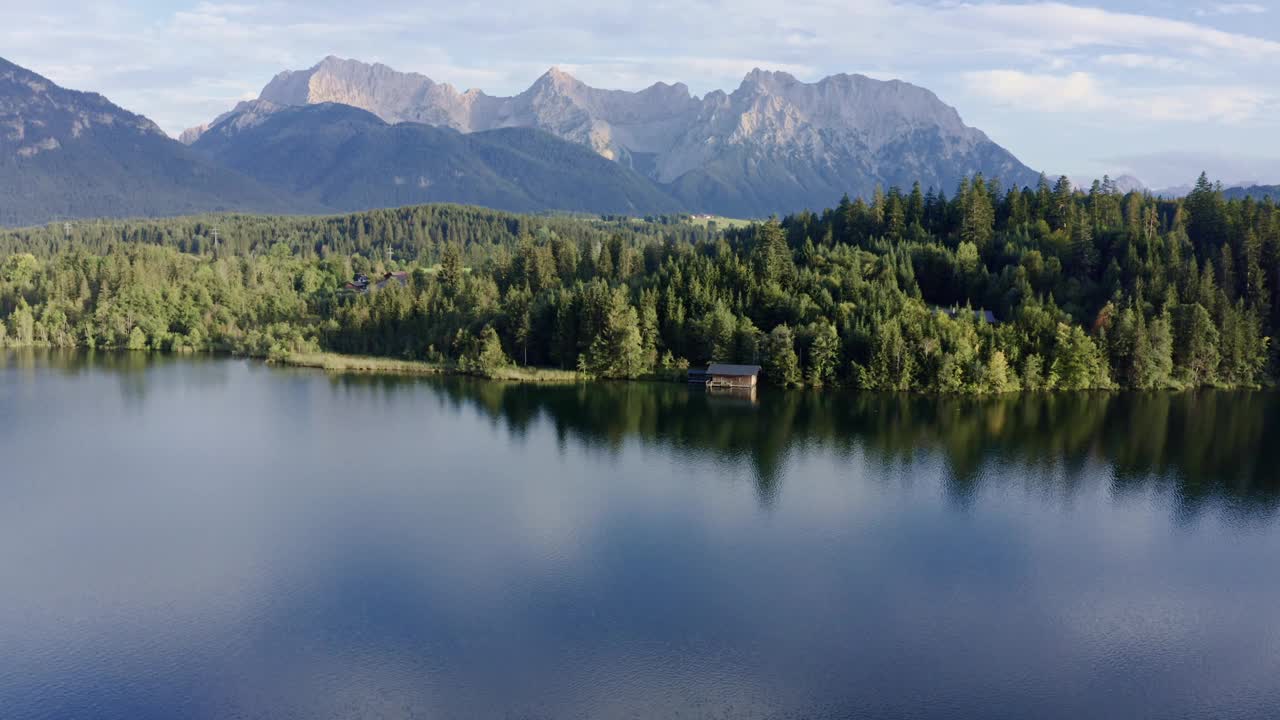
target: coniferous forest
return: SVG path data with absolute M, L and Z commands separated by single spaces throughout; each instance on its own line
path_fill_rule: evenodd
M 1243 387 L 1270 384 L 1280 366 L 1272 339 L 1280 322 L 1280 213 L 1272 200 L 1229 199 L 1203 175 L 1188 198 L 1173 201 L 1119 192 L 1107 179 L 1080 193 L 1066 180 L 1007 190 L 979 176 L 946 193 L 894 188 L 826 210 L 748 225 L 659 218 L 523 216 L 461 206 L 423 206 L 331 217 L 214 216 L 125 222 L 82 222 L 0 232 L 0 345 L 175 351 L 220 351 L 283 359 L 294 353 L 323 351 L 432 361 L 481 375 L 505 366 L 557 367 L 610 379 L 669 374 L 710 361 L 760 363 L 773 384 L 952 393 L 1133 388 Z M 343 288 L 359 274 L 373 279 L 367 293 Z M 377 282 L 389 272 L 407 272 L 406 281 Z

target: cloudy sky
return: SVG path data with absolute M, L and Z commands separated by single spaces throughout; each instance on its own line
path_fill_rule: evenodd
M 658 80 L 686 82 L 695 93 L 734 88 L 752 67 L 785 70 L 806 81 L 841 71 L 903 79 L 929 88 L 1035 169 L 1078 175 L 1132 172 L 1154 187 L 1188 183 L 1201 167 L 1225 181 L 1280 181 L 1280 1 L 1217 2 L 1196 0 L 1125 0 L 1109 3 L 853 0 L 660 0 L 578 3 L 565 0 L 491 0 L 481 3 L 429 0 L 267 0 L 260 2 L 58 0 L 48 3 L 0 0 L 0 55 L 69 87 L 98 91 L 174 133 L 206 120 L 253 95 L 279 70 L 306 68 L 328 54 L 373 61 L 496 94 L 518 93 L 553 64 L 596 86 L 638 89 Z

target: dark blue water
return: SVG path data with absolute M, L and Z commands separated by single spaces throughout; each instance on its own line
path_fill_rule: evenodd
M 1033 396 L 988 401 L 764 392 L 755 403 L 660 385 L 515 386 L 460 380 L 346 378 L 243 361 L 9 353 L 0 356 L 0 714 L 4 720 L 244 718 L 1275 718 L 1280 705 L 1280 398 L 1266 393 Z

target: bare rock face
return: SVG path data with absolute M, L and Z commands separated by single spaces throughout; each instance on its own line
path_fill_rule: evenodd
M 210 127 L 218 122 L 226 116 L 226 112 L 214 120 L 208 123 L 204 123 L 184 130 L 179 134 L 178 141 L 185 145 L 193 145 Z
M 390 123 L 413 122 L 451 128 L 466 133 L 503 128 L 535 128 L 589 148 L 661 184 L 702 188 L 724 197 L 711 210 L 752 214 L 780 209 L 762 204 L 763 197 L 810 206 L 834 203 L 842 193 L 869 195 L 876 185 L 921 183 L 949 189 L 963 176 L 977 172 L 999 177 L 1006 185 L 1035 183 L 1037 175 L 980 131 L 965 125 L 956 111 L 927 90 L 907 83 L 840 74 L 807 84 L 785 73 L 753 70 L 731 94 L 718 91 L 696 98 L 684 84 L 657 84 L 637 92 L 595 89 L 554 67 L 516 97 L 494 97 L 475 89 L 464 92 L 416 73 L 401 73 L 388 67 L 329 57 L 310 69 L 280 73 L 261 91 L 262 113 L 277 107 L 338 103 L 365 109 Z M 693 196 L 690 206 L 705 206 Z
M 1137 192 L 1141 193 L 1147 190 L 1145 184 L 1138 178 L 1129 174 L 1124 174 L 1116 178 L 1113 182 L 1118 192 L 1126 194 L 1132 192 Z
M 227 121 L 231 121 L 222 131 L 247 129 L 258 125 L 268 117 L 286 106 L 266 100 L 260 99 L 240 102 L 231 110 L 220 115 L 211 122 L 187 129 L 180 134 L 178 140 L 188 146 L 193 145 L 205 135 L 210 129 L 221 126 Z
M 126 111 L 112 104 L 101 95 L 67 90 L 30 71 L 0 59 L 0 155 L 28 158 L 59 150 L 68 139 L 81 137 L 97 128 L 109 128 L 165 138 L 163 131 L 147 118 Z
M 255 106 L 242 103 L 210 122 L 184 131 L 178 139 L 185 144 L 192 145 L 210 128 L 247 110 L 260 117 L 280 108 L 315 104 L 334 103 L 357 107 L 373 113 L 390 123 L 410 121 L 470 131 L 467 107 L 480 93 L 460 94 L 447 84 L 438 84 L 420 74 L 398 72 L 382 64 L 371 65 L 330 56 L 308 70 L 281 72 L 264 87 Z
M 262 91 L 260 99 L 282 106 L 292 106 L 330 102 L 354 106 L 367 110 L 392 123 L 418 119 L 415 112 L 440 103 L 435 97 L 427 97 L 437 85 L 430 79 L 417 73 L 401 73 L 381 64 L 368 65 L 357 61 L 345 60 L 330 56 L 309 70 L 279 73 Z

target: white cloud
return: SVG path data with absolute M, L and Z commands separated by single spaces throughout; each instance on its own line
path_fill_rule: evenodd
M 1205 8 L 1200 8 L 1195 11 L 1196 16 L 1213 16 L 1254 15 L 1268 13 L 1267 7 L 1254 3 L 1218 3 Z
M 1036 74 L 1013 70 L 993 70 L 966 73 L 965 78 L 972 92 L 985 96 L 994 101 L 1005 105 L 1032 109 L 1045 112 L 1088 111 L 1101 109 L 1108 101 L 1099 88 L 1093 76 L 1083 72 L 1074 72 L 1066 75 Z
M 1149 121 L 1243 123 L 1261 118 L 1275 99 L 1267 91 L 1245 86 L 1183 86 L 1153 90 L 1144 88 L 1119 88 L 1108 86 L 1089 73 L 1075 72 L 1064 75 L 1025 72 L 1017 70 L 991 70 L 966 73 L 965 80 L 970 91 L 1005 106 L 1050 113 L 1099 113 Z
M 1097 59 L 1100 64 L 1132 70 L 1155 70 L 1174 73 L 1190 73 L 1197 72 L 1195 64 L 1187 60 L 1173 57 L 1135 53 L 1101 54 Z
M 977 28 L 984 34 L 997 34 L 1009 37 L 1017 48 L 1036 53 L 1091 48 L 1178 48 L 1206 56 L 1229 58 L 1257 62 L 1280 58 L 1280 42 L 1254 36 L 1228 32 L 1184 21 L 1055 3 L 1041 3 L 1028 5 L 996 4 L 962 6 L 952 11 L 962 27 Z
M 627 57 L 604 58 L 576 63 L 562 63 L 558 66 L 588 84 L 634 90 L 650 86 L 658 81 L 691 83 L 706 78 L 743 77 L 754 68 L 766 68 L 791 74 L 800 77 L 809 77 L 817 72 L 812 65 L 772 62 L 763 58 L 706 58 L 677 55 L 663 58 Z
M 733 90 L 750 67 L 784 70 L 806 81 L 841 71 L 903 79 L 934 90 L 969 120 L 1036 166 L 1068 165 L 1080 154 L 1061 138 L 1049 142 L 1033 113 L 1054 112 L 1065 131 L 1087 128 L 1090 148 L 1116 155 L 1135 145 L 1153 151 L 1196 143 L 1241 151 L 1267 143 L 1274 135 L 1275 121 L 1266 118 L 1280 92 L 1274 69 L 1280 65 L 1280 27 L 1250 19 L 1250 2 L 1209 4 L 1215 0 L 1132 3 L 1147 10 L 1121 12 L 1097 0 L 1054 2 L 994 0 L 794 0 L 781 15 L 776 0 L 652 0 L 642 3 L 583 4 L 557 0 L 493 0 L 482 5 L 431 0 L 368 0 L 353 14 L 348 0 L 186 0 L 178 10 L 163 3 L 73 0 L 34 5 L 3 0 L 5 21 L 0 26 L 0 54 L 71 87 L 96 90 L 132 110 L 146 114 L 171 133 L 208 120 L 260 89 L 279 70 L 307 68 L 328 54 L 380 62 L 458 86 L 499 94 L 518 93 L 551 65 L 560 65 L 594 86 L 636 89 L 658 81 L 686 83 L 698 96 L 714 89 Z M 1231 134 L 1128 133 L 1069 110 L 1074 107 L 1169 128 L 1190 117 L 1236 124 Z M 973 82 L 992 68 L 1007 68 L 998 87 Z M 1196 7 L 1236 18 L 1198 20 Z M 1036 82 L 1057 92 L 1054 97 L 1036 97 Z

